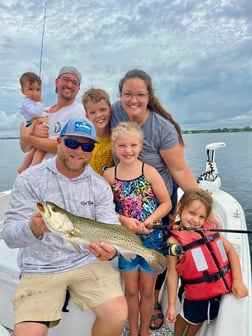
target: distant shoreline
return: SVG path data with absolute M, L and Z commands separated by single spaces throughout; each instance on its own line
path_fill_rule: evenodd
M 185 134 L 189 134 L 206 133 L 223 133 L 240 132 L 252 132 L 252 128 L 250 127 L 246 127 L 242 128 L 219 128 L 215 129 L 201 130 L 182 130 L 182 133 Z
M 190 134 L 209 133 L 223 133 L 242 132 L 252 132 L 252 128 L 250 127 L 246 127 L 242 128 L 222 128 L 212 129 L 204 130 L 206 129 L 196 130 L 182 130 L 182 133 L 185 134 Z M 7 137 L 7 136 L 5 137 L 0 137 L 0 140 L 5 139 L 20 139 L 20 137 L 15 136 L 11 136 Z
M 182 133 L 185 134 L 189 134 L 208 133 L 222 133 L 241 132 L 252 132 L 252 128 L 248 126 L 247 127 L 239 128 L 223 128 L 211 129 L 189 130 L 182 130 Z M 20 137 L 14 136 L 7 136 L 5 137 L 0 137 L 0 140 L 5 139 L 20 139 Z

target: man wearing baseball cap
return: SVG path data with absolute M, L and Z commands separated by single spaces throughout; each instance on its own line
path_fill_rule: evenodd
M 21 273 L 21 277 L 14 300 L 15 335 L 37 335 L 44 336 L 48 335 L 48 328 L 55 326 L 60 322 L 62 315 L 61 311 L 64 301 L 67 288 L 72 299 L 82 310 L 89 308 L 93 311 L 96 317 L 92 329 L 92 336 L 119 336 L 127 318 L 127 304 L 121 287 L 119 274 L 110 264 L 107 260 L 113 258 L 117 253 L 116 248 L 107 243 L 92 243 L 87 246 L 79 246 L 78 250 L 73 247 L 71 243 L 54 233 L 49 232 L 40 213 L 36 209 L 36 203 L 44 200 L 55 204 L 76 216 L 83 217 L 106 223 L 119 223 L 115 210 L 112 191 L 109 184 L 88 165 L 96 142 L 96 134 L 94 126 L 90 121 L 78 118 L 71 118 L 63 127 L 57 140 L 57 152 L 56 156 L 26 170 L 16 178 L 12 192 L 9 207 L 6 213 L 3 237 L 7 245 L 13 248 L 21 248 L 22 252 L 19 256 L 18 263 Z M 27 295 L 27 287 L 29 291 L 33 295 Z M 62 223 L 67 219 L 62 218 Z
M 96 139 L 96 131 L 94 127 L 93 123 L 87 120 L 78 120 L 75 118 L 71 118 L 64 126 L 60 133 L 60 137 L 68 135 L 84 137 L 93 140 L 93 142 L 98 143 Z
M 79 85 L 81 84 L 81 80 L 82 78 L 81 73 L 77 70 L 78 69 L 72 66 L 65 66 L 61 68 L 58 75 L 58 78 L 63 75 L 68 74 L 72 74 L 77 77 L 79 81 Z
M 63 66 L 60 70 L 56 79 L 55 84 L 57 96 L 57 100 L 56 104 L 46 109 L 48 110 L 49 116 L 49 131 L 47 126 L 42 124 L 34 124 L 29 127 L 25 127 L 22 123 L 20 130 L 20 142 L 21 148 L 24 152 L 30 146 L 41 149 L 47 153 L 45 156 L 46 159 L 55 155 L 57 147 L 57 142 L 56 140 L 65 124 L 71 117 L 84 118 L 85 114 L 83 106 L 75 101 L 80 88 L 82 77 L 78 69 L 72 66 Z

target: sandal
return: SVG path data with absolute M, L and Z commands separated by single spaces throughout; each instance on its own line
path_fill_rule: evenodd
M 159 310 L 160 312 L 161 313 L 154 314 L 152 315 L 151 320 L 150 326 L 149 326 L 151 330 L 156 330 L 162 327 L 162 326 L 164 322 L 164 316 L 162 312 L 162 308 L 160 303 L 156 303 L 154 306 L 154 310 Z M 158 321 L 156 320 L 161 320 L 161 323 L 157 325 L 153 326 L 152 323 L 154 321 Z

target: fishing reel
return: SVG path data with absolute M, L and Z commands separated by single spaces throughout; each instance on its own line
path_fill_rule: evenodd
M 183 247 L 180 245 L 173 243 L 164 243 L 164 244 L 159 252 L 161 252 L 163 255 L 168 256 L 166 255 L 173 256 L 180 256 L 184 254 Z

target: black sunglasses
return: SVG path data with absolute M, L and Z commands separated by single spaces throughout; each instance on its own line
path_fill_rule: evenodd
M 69 138 L 63 138 L 63 139 L 65 146 L 71 149 L 77 149 L 80 145 L 84 152 L 92 152 L 95 146 L 93 143 L 82 143 L 76 140 Z

